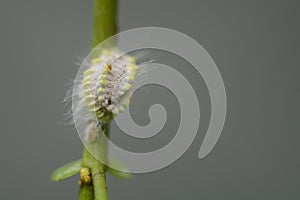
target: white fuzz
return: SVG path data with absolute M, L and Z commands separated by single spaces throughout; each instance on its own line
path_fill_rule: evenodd
M 128 106 L 131 95 L 130 90 L 136 75 L 137 66 L 133 57 L 126 55 L 120 56 L 116 51 L 103 51 L 100 56 L 94 58 L 80 77 L 80 82 L 75 90 L 79 98 L 80 105 L 76 106 L 84 106 L 88 108 L 89 112 L 96 114 L 97 118 L 101 120 L 111 120 L 113 115 L 116 115 L 123 111 Z

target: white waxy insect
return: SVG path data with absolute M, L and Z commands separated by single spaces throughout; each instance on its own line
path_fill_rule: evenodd
M 81 82 L 81 90 L 79 90 L 80 95 L 88 108 L 90 112 L 94 112 L 98 119 L 102 120 L 106 119 L 107 115 L 117 115 L 125 109 L 128 105 L 130 98 L 130 89 L 132 88 L 132 84 L 135 78 L 137 68 L 135 60 L 132 56 L 125 55 L 121 56 L 117 52 L 105 50 L 106 51 L 102 51 L 101 55 L 91 60 L 89 68 L 84 71 Z

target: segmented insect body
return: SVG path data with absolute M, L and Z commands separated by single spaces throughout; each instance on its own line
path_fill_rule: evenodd
M 89 68 L 84 71 L 81 82 L 79 95 L 84 103 L 84 105 L 88 107 L 88 109 L 91 113 L 95 113 L 98 119 L 107 121 L 124 110 L 128 106 L 131 95 L 130 90 L 132 86 L 132 82 L 134 81 L 136 74 L 137 67 L 134 58 L 128 55 L 119 56 L 119 54 L 115 52 L 103 51 L 101 55 L 93 59 L 92 60 Z

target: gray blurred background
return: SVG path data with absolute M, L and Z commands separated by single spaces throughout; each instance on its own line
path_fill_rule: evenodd
M 246 1 L 236 0 L 185 1 L 179 0 L 128 0 L 120 2 L 119 13 L 119 31 L 146 26 L 156 26 L 170 28 L 187 34 L 202 44 L 216 62 L 223 77 L 227 93 L 228 103 L 227 119 L 221 138 L 209 156 L 199 161 L 197 155 L 209 121 L 210 105 L 207 89 L 203 81 L 185 61 L 173 59 L 172 55 L 156 52 L 162 61 L 181 71 L 190 81 L 197 93 L 200 103 L 202 119 L 198 136 L 184 156 L 167 168 L 151 173 L 136 175 L 130 180 L 120 180 L 108 175 L 108 184 L 110 200 L 125 199 L 204 199 L 211 200 L 226 199 L 231 200 L 250 199 L 269 200 L 280 199 L 300 199 L 299 146 L 299 68 L 300 2 L 295 0 L 251 0 Z M 1 64 L 0 81 L 1 93 L 0 186 L 0 199 L 76 199 L 78 192 L 78 175 L 60 183 L 51 182 L 49 177 L 56 167 L 81 156 L 82 146 L 74 128 L 64 122 L 65 107 L 62 102 L 67 89 L 66 85 L 74 78 L 80 61 L 90 51 L 92 22 L 92 1 L 73 0 L 59 1 L 30 0 L 20 1 L 1 0 L 0 6 L 1 42 L 0 48 Z M 178 123 L 178 103 L 169 91 L 159 86 L 151 86 L 146 89 L 138 91 L 134 97 L 131 110 L 138 124 L 145 124 L 149 122 L 147 110 L 151 104 L 160 102 L 170 114 L 165 129 L 151 141 L 132 139 L 116 129 L 112 134 L 114 142 L 127 149 L 141 152 L 159 148 L 172 139 L 172 131 Z

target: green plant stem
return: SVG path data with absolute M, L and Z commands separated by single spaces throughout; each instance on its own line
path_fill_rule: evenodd
M 80 185 L 79 200 L 93 200 L 94 198 L 93 185 L 91 183 L 87 184 L 86 183 L 82 183 L 81 187 Z
M 103 164 L 101 167 L 95 167 L 91 168 L 91 171 L 93 176 L 94 192 L 94 199 L 97 200 L 106 200 L 107 198 L 107 188 L 106 183 L 105 168 Z
M 81 195 L 81 190 L 85 190 L 84 193 L 85 193 L 84 197 L 88 197 L 92 196 L 91 193 L 94 193 L 94 200 L 107 200 L 107 193 L 106 178 L 105 174 L 106 170 L 106 166 L 97 159 L 101 159 L 104 163 L 107 159 L 107 139 L 109 136 L 109 123 L 103 123 L 100 128 L 99 134 L 97 139 L 91 143 L 90 143 L 88 147 L 84 149 L 82 163 L 82 167 L 86 167 L 86 168 L 90 169 L 91 174 L 92 178 L 92 187 L 89 188 L 85 187 L 81 187 L 80 192 Z M 79 200 L 87 200 L 85 199 L 80 199 L 79 197 Z M 92 151 L 93 155 L 89 152 Z
M 79 198 L 77 199 L 82 200 L 94 200 L 94 188 L 93 183 L 85 184 L 87 183 L 82 183 L 81 187 L 80 185 Z M 94 159 L 87 149 L 84 147 L 82 159 L 82 167 L 91 168 L 91 164 Z
M 94 0 L 94 16 L 93 37 L 93 42 L 92 44 L 94 48 L 96 46 L 104 40 L 113 35 L 116 34 L 117 26 L 116 27 L 117 15 L 117 7 L 118 1 L 116 0 Z
M 113 35 L 116 34 L 117 26 L 116 27 L 117 15 L 117 8 L 118 0 L 94 0 L 94 22 L 93 29 L 92 46 L 93 48 L 104 40 Z M 91 169 L 93 183 L 90 188 L 84 185 L 80 188 L 79 200 L 107 200 L 107 190 L 105 173 L 106 169 L 105 165 L 100 162 L 91 155 L 85 147 L 84 149 L 82 162 L 82 166 Z M 107 153 L 107 140 L 103 139 L 106 137 L 102 137 L 101 145 L 97 144 L 102 147 L 100 150 L 103 158 L 105 158 Z M 109 135 L 109 124 L 105 124 L 103 128 L 105 133 L 108 138 Z
M 91 169 L 92 177 L 94 188 L 94 199 L 97 200 L 107 200 L 107 193 L 106 178 L 105 174 L 106 170 L 106 166 L 98 160 L 94 158 L 92 159 L 94 159 L 91 164 Z M 109 123 L 105 123 L 101 125 L 101 130 L 99 133 L 99 140 L 96 140 L 95 143 L 96 146 L 93 147 L 95 151 L 94 153 L 98 159 L 101 158 L 102 162 L 106 163 L 107 159 L 107 139 L 109 136 Z

